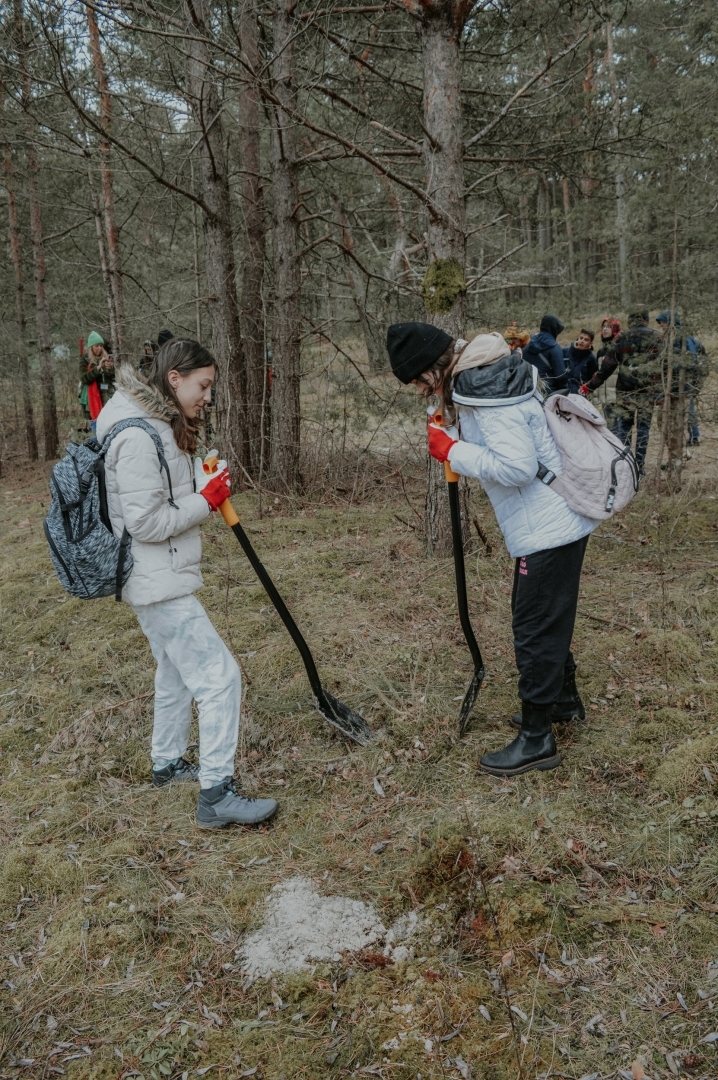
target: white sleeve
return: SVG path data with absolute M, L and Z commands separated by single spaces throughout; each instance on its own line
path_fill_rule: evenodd
M 462 440 L 454 445 L 449 454 L 449 461 L 453 470 L 462 475 L 475 478 L 482 482 L 496 483 L 506 487 L 521 487 L 533 481 L 537 474 L 538 464 L 534 442 L 529 426 L 524 417 L 518 412 L 500 407 L 477 409 L 480 414 L 479 423 L 486 444 L 482 446 Z
M 210 512 L 209 504 L 201 494 L 193 493 L 175 500 L 177 507 L 171 506 L 165 489 L 157 451 L 150 436 L 138 431 L 137 436 L 125 439 L 118 435 L 114 465 L 123 522 L 132 537 L 144 543 L 160 543 L 172 536 L 177 536 L 206 518 Z

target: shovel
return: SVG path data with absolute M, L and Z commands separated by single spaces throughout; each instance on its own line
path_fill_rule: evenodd
M 298 649 L 305 667 L 313 695 L 316 709 L 325 720 L 345 736 L 361 745 L 366 745 L 374 734 L 364 718 L 331 695 L 321 684 L 314 660 L 308 646 L 274 584 L 251 544 L 229 499 L 219 506 L 221 514 L 236 536 L 254 570 Z M 211 474 L 217 466 L 211 458 L 205 461 L 205 471 Z
M 459 475 L 452 470 L 448 460 L 444 462 L 445 476 L 447 480 L 452 530 L 452 539 L 458 607 L 461 625 L 474 665 L 474 673 L 470 684 L 462 703 L 459 715 L 459 737 L 465 734 L 470 716 L 481 686 L 485 673 L 485 669 L 479 646 L 474 634 L 469 615 L 466 582 L 462 530 L 459 497 Z M 441 425 L 442 419 L 440 413 L 435 413 L 432 418 L 433 423 Z

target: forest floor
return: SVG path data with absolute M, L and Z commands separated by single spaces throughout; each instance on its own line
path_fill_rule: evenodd
M 417 530 L 422 508 L 422 475 L 376 464 L 365 476 L 361 494 L 271 503 L 260 521 L 253 494 L 234 498 L 248 531 L 308 639 L 327 687 L 366 717 L 379 736 L 366 749 L 345 743 L 314 713 L 299 656 L 229 531 L 217 518 L 205 525 L 205 607 L 246 670 L 243 731 L 236 769 L 248 791 L 276 796 L 282 805 L 274 824 L 258 830 L 199 831 L 194 824 L 194 788 L 153 789 L 149 783 L 153 661 L 132 610 L 109 599 L 88 604 L 63 595 L 50 564 L 41 525 L 47 502 L 46 466 L 0 481 L 2 511 L 0 729 L 1 1078 L 245 1077 L 519 1078 L 718 1076 L 718 661 L 715 555 L 718 535 L 714 440 L 695 451 L 681 491 L 671 496 L 642 491 L 626 513 L 600 528 L 589 543 L 574 639 L 589 722 L 560 731 L 561 768 L 502 782 L 478 773 L 479 755 L 508 741 L 507 717 L 518 706 L 509 616 L 512 569 L 486 500 L 477 490 L 474 503 L 493 550 L 480 545 L 467 561 L 473 619 L 488 671 L 468 735 L 458 740 L 455 719 L 472 670 L 457 618 L 451 560 L 427 560 Z M 320 893 L 362 900 L 386 926 L 414 911 L 415 936 L 402 960 L 387 962 L 382 943 L 270 980 L 246 978 L 242 943 L 261 923 L 271 888 L 299 875 Z

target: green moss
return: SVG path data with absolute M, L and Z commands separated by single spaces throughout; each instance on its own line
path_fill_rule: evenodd
M 427 312 L 434 314 L 445 314 L 451 311 L 458 297 L 467 290 L 462 267 L 457 259 L 450 258 L 442 260 L 436 260 L 428 265 L 422 285 L 422 294 Z

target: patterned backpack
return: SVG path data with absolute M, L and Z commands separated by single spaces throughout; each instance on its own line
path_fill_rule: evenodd
M 51 505 L 43 526 L 52 560 L 61 585 L 72 596 L 88 600 L 114 594 L 117 601 L 121 600 L 122 589 L 132 571 L 131 536 L 125 527 L 120 539 L 114 536 L 109 516 L 105 483 L 105 456 L 114 437 L 126 428 L 139 426 L 151 437 L 157 451 L 160 471 L 165 470 L 169 486 L 169 503 L 174 507 L 171 479 L 161 439 L 156 429 L 146 421 L 139 418 L 129 418 L 119 422 L 108 434 L 102 445 L 93 437 L 81 445 L 69 444 L 65 457 L 54 467 L 50 483 Z
M 592 520 L 606 520 L 622 509 L 631 501 L 638 489 L 639 477 L 636 461 L 630 449 L 607 428 L 605 419 L 586 398 L 576 394 L 567 394 L 559 392 L 549 396 L 544 403 L 546 421 L 562 458 L 562 474 L 556 477 L 539 463 L 539 478 L 562 496 L 574 511 Z

